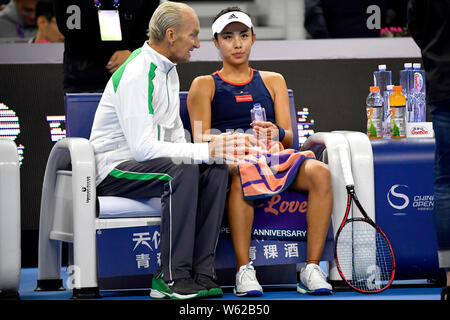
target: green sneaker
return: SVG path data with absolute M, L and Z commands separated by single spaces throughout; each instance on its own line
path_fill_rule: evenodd
M 150 297 L 156 299 L 163 299 L 168 298 L 176 300 L 181 300 L 197 298 L 206 297 L 208 294 L 208 290 L 203 287 L 199 285 L 191 278 L 177 279 L 168 283 L 165 282 L 162 278 L 162 271 L 157 276 L 152 278 L 152 288 L 150 292 Z
M 221 297 L 223 296 L 223 292 L 220 286 L 213 281 L 212 278 L 206 275 L 200 274 L 196 274 L 194 278 L 195 282 L 208 290 L 208 297 Z

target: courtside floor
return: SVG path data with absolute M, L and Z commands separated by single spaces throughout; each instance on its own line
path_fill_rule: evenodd
M 149 290 L 120 292 L 100 291 L 101 299 L 71 299 L 72 294 L 71 290 L 52 292 L 35 292 L 38 272 L 37 268 L 22 268 L 19 291 L 20 300 L 0 301 L 0 309 L 3 315 L 14 315 L 16 320 L 22 317 L 40 319 L 59 319 L 63 317 L 85 320 L 94 318 L 127 320 L 137 316 L 152 319 L 170 320 L 199 319 L 225 319 L 229 320 L 242 319 L 270 319 L 278 320 L 316 317 L 325 318 L 339 316 L 346 319 L 359 319 L 362 314 L 369 316 L 399 316 L 403 319 L 422 319 L 425 314 L 430 316 L 444 314 L 439 312 L 450 310 L 440 299 L 441 288 L 430 284 L 425 280 L 403 281 L 395 281 L 391 287 L 378 294 L 360 294 L 354 291 L 340 290 L 328 296 L 315 296 L 298 294 L 295 287 L 263 286 L 265 294 L 261 297 L 239 298 L 233 295 L 231 287 L 224 287 L 224 297 L 181 301 L 167 300 L 155 300 L 149 297 Z M 68 275 L 64 266 L 61 273 L 65 287 L 67 288 Z
M 441 288 L 428 284 L 426 280 L 415 280 L 407 281 L 403 280 L 401 281 L 395 281 L 391 287 L 381 293 L 375 294 L 362 294 L 352 291 L 338 291 L 328 296 L 316 296 L 300 294 L 296 292 L 295 287 L 289 288 L 277 288 L 277 286 L 264 286 L 264 296 L 258 298 L 252 297 L 247 298 L 234 296 L 232 292 L 231 288 L 224 288 L 224 297 L 216 299 L 210 298 L 201 300 L 234 300 L 238 301 L 251 300 L 352 300 L 440 300 L 440 296 Z M 38 271 L 37 268 L 22 268 L 19 292 L 21 300 L 71 300 L 72 293 L 71 290 L 51 292 L 35 292 Z M 147 291 L 129 291 L 123 292 L 101 291 L 101 300 L 137 300 L 160 301 L 150 298 Z M 63 278 L 63 282 L 66 287 L 67 275 L 63 266 L 61 274 Z

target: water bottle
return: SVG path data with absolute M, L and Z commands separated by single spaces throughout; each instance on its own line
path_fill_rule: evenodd
M 370 139 L 381 139 L 383 136 L 383 123 L 384 119 L 383 106 L 383 99 L 381 95 L 377 86 L 370 86 L 370 92 L 366 99 L 367 124 L 367 134 Z
M 378 67 L 378 71 L 374 71 L 374 86 L 378 86 L 380 94 L 384 99 L 385 97 L 385 93 L 387 89 L 387 86 L 392 84 L 391 81 L 392 76 L 391 75 L 391 71 L 386 70 L 386 65 L 379 65 Z M 384 117 L 383 121 L 386 123 L 388 113 L 387 104 L 383 102 L 383 109 Z
M 266 116 L 265 109 L 262 107 L 261 107 L 260 103 L 255 103 L 252 109 L 251 110 L 251 118 L 252 122 L 255 121 L 266 121 Z
M 405 63 L 404 65 L 404 69 L 400 71 L 399 77 L 400 79 L 400 86 L 402 86 L 402 92 L 405 96 L 406 100 L 406 107 L 407 113 L 406 117 L 408 122 L 412 122 L 413 118 L 412 105 L 411 101 L 412 99 L 412 88 L 413 80 L 412 63 Z
M 378 67 L 378 71 L 374 71 L 374 86 L 378 86 L 379 87 L 379 91 L 382 97 L 384 96 L 384 93 L 387 87 L 387 85 L 391 85 L 391 71 L 386 70 L 386 65 L 379 65 Z
M 401 86 L 393 86 L 393 92 L 390 96 L 389 100 L 390 104 L 391 122 L 391 138 L 406 138 L 406 97 L 403 95 Z
M 390 104 L 389 100 L 390 96 L 393 92 L 393 89 L 394 85 L 388 85 L 385 93 L 385 97 L 384 102 L 386 106 L 387 104 L 387 114 L 384 121 L 383 125 L 384 135 L 385 137 L 389 137 L 390 135 L 391 115 L 390 112 Z
M 413 118 L 411 122 L 426 122 L 426 103 L 425 80 L 425 71 L 421 69 L 421 63 L 413 63 L 413 77 L 412 100 L 412 108 Z

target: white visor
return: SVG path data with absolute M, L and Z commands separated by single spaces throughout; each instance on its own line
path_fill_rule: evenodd
M 222 15 L 212 24 L 212 30 L 213 36 L 217 33 L 221 33 L 225 27 L 229 24 L 234 22 L 238 22 L 243 24 L 249 28 L 253 27 L 250 17 L 246 14 L 242 12 L 238 11 L 233 11 Z

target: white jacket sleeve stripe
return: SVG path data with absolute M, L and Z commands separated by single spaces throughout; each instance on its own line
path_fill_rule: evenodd
M 155 72 L 157 67 L 152 61 L 150 68 L 148 76 L 148 104 L 149 114 L 154 114 L 153 103 L 153 99 L 154 85 L 153 81 L 155 77 L 156 73 Z

